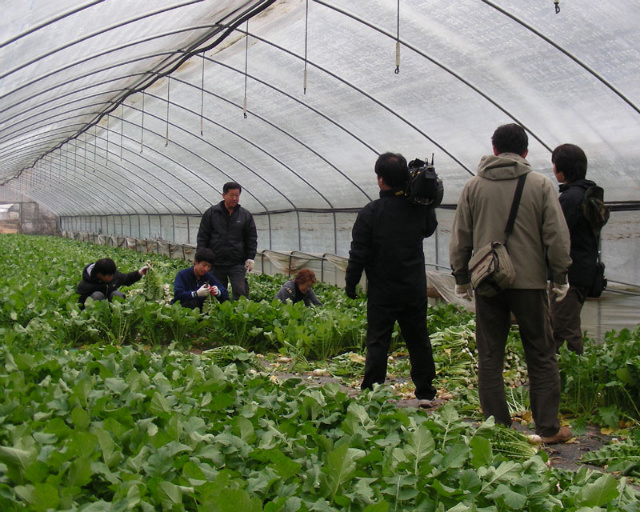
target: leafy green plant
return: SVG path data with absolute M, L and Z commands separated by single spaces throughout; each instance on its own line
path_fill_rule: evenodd
M 585 343 L 585 350 L 582 356 L 566 350 L 561 351 L 559 362 L 563 383 L 563 405 L 565 409 L 578 416 L 587 417 L 599 424 L 615 429 L 620 427 L 626 421 L 640 423 L 640 327 L 633 330 L 624 329 L 619 332 L 607 332 L 604 343 L 598 344 L 589 340 Z
M 31 353 L 0 347 L 2 401 L 0 408 L 0 500 L 3 510 L 232 510 L 347 510 L 355 512 L 382 510 L 584 510 L 584 506 L 607 510 L 634 510 L 640 495 L 624 481 L 589 471 L 565 472 L 548 468 L 544 456 L 520 454 L 514 461 L 490 420 L 478 426 L 463 420 L 451 404 L 429 415 L 418 409 L 397 409 L 384 386 L 351 398 L 335 384 L 312 388 L 298 379 L 277 382 L 258 372 L 240 372 L 243 349 L 230 348 L 222 359 L 235 361 L 222 367 L 215 364 L 217 349 L 198 355 L 169 350 L 151 352 L 128 347 L 105 346 L 84 351 L 46 351 Z

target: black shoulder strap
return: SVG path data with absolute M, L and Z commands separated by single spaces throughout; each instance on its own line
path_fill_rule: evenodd
M 509 236 L 512 233 L 519 205 L 527 174 L 525 173 L 519 177 L 513 200 L 509 217 L 505 231 L 506 236 L 505 243 L 505 247 Z

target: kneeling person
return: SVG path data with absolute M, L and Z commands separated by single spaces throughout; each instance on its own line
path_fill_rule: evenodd
M 212 251 L 206 248 L 198 248 L 195 254 L 193 267 L 182 270 L 177 274 L 174 283 L 174 297 L 173 302 L 179 302 L 182 306 L 193 309 L 198 308 L 201 310 L 207 296 L 212 295 L 220 302 L 224 302 L 229 298 L 227 289 L 209 272 L 211 268 L 214 258 Z
M 146 273 L 149 267 L 148 265 L 144 265 L 140 270 L 131 272 L 126 274 L 118 271 L 115 262 L 109 258 L 104 258 L 86 266 L 83 271 L 82 279 L 78 285 L 76 291 L 80 295 L 79 302 L 83 307 L 88 297 L 98 301 L 106 299 L 111 301 L 113 297 L 118 297 L 125 298 L 125 294 L 117 290 L 122 286 L 129 286 L 140 280 Z
M 276 295 L 276 298 L 285 304 L 288 299 L 295 303 L 302 301 L 307 307 L 319 305 L 322 305 L 312 288 L 313 284 L 317 282 L 314 272 L 309 269 L 300 269 L 297 273 L 294 279 L 286 282 L 280 289 Z

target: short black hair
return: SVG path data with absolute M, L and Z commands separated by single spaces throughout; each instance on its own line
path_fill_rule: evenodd
M 588 164 L 586 155 L 582 149 L 578 146 L 573 144 L 562 144 L 553 150 L 551 158 L 552 163 L 555 164 L 556 171 L 563 173 L 564 177 L 567 182 L 572 182 L 586 177 Z
M 499 126 L 494 132 L 492 138 L 492 143 L 498 153 L 498 154 L 507 153 L 514 153 L 521 156 L 524 155 L 528 148 L 528 137 L 523 127 L 514 123 Z
M 223 185 L 223 194 L 226 194 L 229 190 L 234 189 L 238 189 L 240 193 L 242 192 L 242 188 L 240 184 L 232 181 L 233 182 L 228 182 Z
M 117 268 L 115 263 L 112 259 L 108 258 L 104 258 L 95 262 L 93 271 L 97 274 L 102 274 L 100 275 L 106 276 L 115 275 Z
M 214 260 L 215 258 L 212 250 L 208 248 L 200 247 L 199 249 L 198 247 L 194 256 L 194 262 L 207 262 L 212 265 L 214 264 Z
M 406 159 L 401 154 L 397 153 L 386 152 L 379 156 L 375 164 L 375 171 L 376 175 L 381 176 L 388 187 L 396 188 L 404 185 L 408 179 L 409 175 L 407 163 Z

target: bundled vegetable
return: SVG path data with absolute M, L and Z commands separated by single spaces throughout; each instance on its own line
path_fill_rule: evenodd
M 162 275 L 153 265 L 151 261 L 147 261 L 148 269 L 145 275 L 143 286 L 143 294 L 147 300 L 158 302 L 161 300 L 165 299 L 165 289 Z

